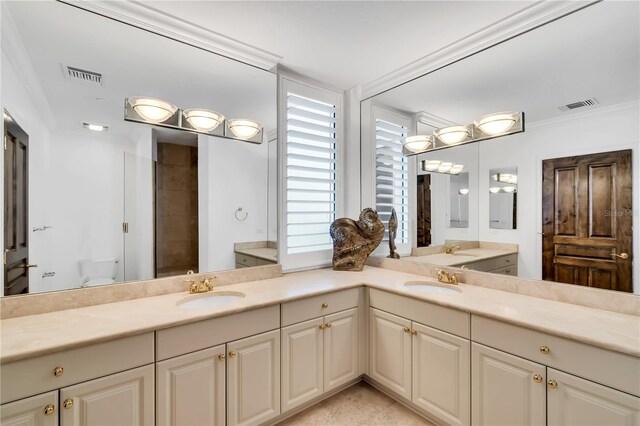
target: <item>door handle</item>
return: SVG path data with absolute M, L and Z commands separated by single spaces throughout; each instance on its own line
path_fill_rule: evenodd
M 36 264 L 31 264 L 27 263 L 19 266 L 19 268 L 23 268 L 27 269 L 37 267 L 39 266 Z
M 614 260 L 616 256 L 617 257 L 623 259 L 627 259 L 629 258 L 629 254 L 625 252 L 618 254 L 617 254 L 615 249 L 613 249 L 610 255 Z

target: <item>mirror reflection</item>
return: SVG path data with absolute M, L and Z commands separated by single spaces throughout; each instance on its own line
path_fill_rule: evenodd
M 2 102 L 6 148 L 4 155 L 4 237 L 5 263 L 3 295 L 24 294 L 186 274 L 276 263 L 275 150 L 276 104 L 276 75 L 59 2 L 3 2 L 2 25 Z M 216 134 L 201 134 L 124 121 L 125 99 L 138 96 L 169 100 L 182 108 L 219 111 L 228 118 L 250 118 L 265 127 L 258 144 L 224 138 Z
M 474 172 L 469 169 L 469 228 L 451 228 L 451 220 L 430 220 L 431 241 L 420 237 L 412 242 L 414 258 L 430 263 L 473 267 L 480 259 L 459 261 L 460 257 L 482 247 L 509 250 L 517 265 L 490 270 L 531 278 L 627 292 L 640 293 L 638 261 L 633 267 L 633 253 L 638 251 L 639 229 L 637 225 L 638 185 L 639 138 L 640 44 L 639 4 L 635 2 L 600 2 L 369 99 L 361 104 L 364 109 L 370 104 L 402 112 L 415 120 L 409 135 L 425 133 L 421 125 L 430 124 L 430 130 L 469 122 L 492 111 L 525 111 L 526 132 L 473 143 L 476 147 L 477 197 L 473 198 Z M 430 192 L 425 194 L 423 160 L 434 159 L 421 154 L 415 157 L 418 172 L 418 200 L 429 200 L 431 214 L 452 209 L 450 194 L 433 185 L 433 171 Z M 500 173 L 518 175 L 514 183 L 498 183 L 492 177 Z M 417 203 L 417 235 L 424 235 L 420 210 L 426 208 Z M 462 146 L 427 154 L 450 155 Z M 458 261 L 445 250 L 457 245 Z M 369 144 L 363 123 L 363 151 Z M 441 257 L 426 260 L 428 253 Z M 416 249 L 420 243 L 430 246 Z

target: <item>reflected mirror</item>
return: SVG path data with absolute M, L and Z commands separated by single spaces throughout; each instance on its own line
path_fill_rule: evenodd
M 638 252 L 639 232 L 638 220 L 640 115 L 639 106 L 640 82 L 640 4 L 636 2 L 597 2 L 582 9 L 362 102 L 362 117 L 366 118 L 371 105 L 400 112 L 411 120 L 410 134 L 430 134 L 435 129 L 456 124 L 470 123 L 487 114 L 503 111 L 524 111 L 526 132 L 471 144 L 476 149 L 473 160 L 465 163 L 477 169 L 465 168 L 470 180 L 469 205 L 469 228 L 452 228 L 450 220 L 430 220 L 432 240 L 415 238 L 410 244 L 414 249 L 424 242 L 435 248 L 456 245 L 461 251 L 483 246 L 503 250 L 502 255 L 515 257 L 518 266 L 491 270 L 495 272 L 612 290 L 640 293 L 638 262 L 632 263 L 633 254 Z M 452 209 L 449 193 L 433 185 L 434 173 L 430 172 L 431 190 L 417 193 L 416 200 L 428 200 L 432 214 Z M 517 174 L 517 181 L 512 192 L 503 193 L 505 185 L 496 183 L 493 176 L 499 173 Z M 406 159 L 416 162 L 418 182 L 426 181 L 420 162 L 431 157 L 423 154 Z M 369 123 L 362 119 L 362 151 L 370 150 Z M 462 146 L 429 153 L 433 160 L 445 160 Z M 421 235 L 421 209 L 426 209 L 417 202 L 415 235 Z M 363 174 L 363 192 L 371 190 L 371 181 Z M 481 259 L 463 264 L 475 270 Z M 476 199 L 473 191 L 474 173 L 478 187 Z M 363 171 L 370 165 L 363 156 Z M 489 189 L 503 187 L 496 195 Z
M 188 271 L 205 272 L 276 263 L 276 224 L 275 137 L 276 119 L 276 78 L 275 74 L 58 2 L 2 2 L 2 103 L 7 148 L 4 153 L 4 295 L 42 292 L 177 275 Z M 264 128 L 260 144 L 124 121 L 125 99 L 135 96 L 158 98 L 184 109 L 193 108 L 217 111 L 229 119 L 240 118 L 258 121 Z
M 493 229 L 517 229 L 517 168 L 502 168 L 500 169 L 491 169 L 489 172 L 489 227 Z

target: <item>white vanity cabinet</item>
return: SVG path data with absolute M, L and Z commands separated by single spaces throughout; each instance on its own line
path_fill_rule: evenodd
M 53 391 L 47 393 L 19 400 L 15 402 L 5 404 L 0 407 L 0 423 L 4 426 L 25 426 L 29 425 L 48 426 L 55 426 L 59 424 L 58 419 L 58 391 Z
M 356 288 L 282 304 L 283 327 L 281 331 L 282 359 L 282 413 L 287 411 L 351 381 L 360 376 L 359 363 L 359 311 L 358 306 L 362 290 Z M 310 315 L 316 315 L 324 312 L 326 315 L 309 318 Z
M 470 424 L 470 367 L 469 314 L 409 298 L 372 289 L 370 293 L 369 325 L 370 329 L 370 353 L 369 376 L 389 390 L 411 402 L 413 406 L 446 424 Z

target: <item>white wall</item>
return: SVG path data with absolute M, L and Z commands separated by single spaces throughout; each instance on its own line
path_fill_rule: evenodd
M 632 149 L 633 179 L 633 250 L 637 257 L 640 240 L 640 227 L 638 223 L 638 213 L 640 185 L 640 130 L 638 125 L 639 109 L 636 105 L 624 105 L 599 112 L 576 114 L 573 119 L 543 123 L 528 126 L 526 132 L 480 143 L 480 160 L 479 193 L 488 195 L 480 198 L 479 205 L 479 239 L 485 241 L 506 242 L 519 244 L 519 255 L 518 276 L 541 279 L 541 253 L 542 247 L 541 234 L 541 198 L 542 160 L 561 157 L 627 149 Z M 518 174 L 518 195 L 517 230 L 489 229 L 489 169 L 517 166 Z M 635 260 L 633 273 L 635 293 L 640 293 L 638 282 L 640 273 L 639 262 Z

